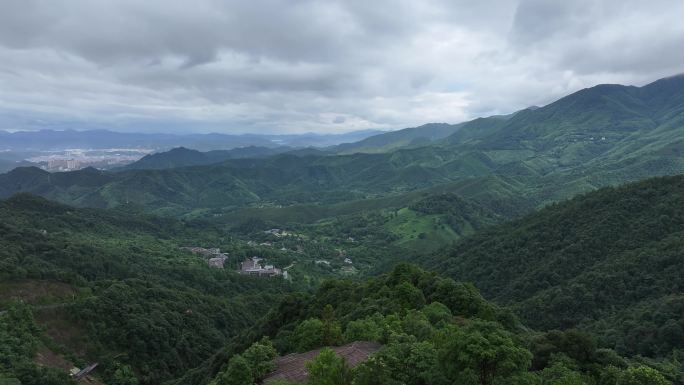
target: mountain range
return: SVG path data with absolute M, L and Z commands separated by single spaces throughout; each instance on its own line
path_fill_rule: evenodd
M 224 150 L 239 147 L 259 146 L 272 148 L 281 146 L 300 147 L 325 147 L 347 142 L 357 141 L 381 132 L 377 130 L 362 130 L 339 134 L 317 134 L 313 133 L 272 135 L 266 134 L 222 134 L 218 133 L 200 134 L 132 133 L 103 130 L 46 130 L 6 132 L 0 130 L 0 152 L 9 150 L 20 152 L 59 150 L 78 148 L 87 149 L 122 148 L 136 148 L 169 149 L 182 146 L 204 151 L 215 150 Z
M 31 192 L 66 203 L 85 206 L 110 207 L 126 203 L 135 203 L 160 212 L 187 213 L 196 210 L 226 210 L 253 205 L 332 204 L 346 201 L 396 195 L 437 186 L 451 186 L 449 190 L 486 206 L 507 217 L 518 215 L 534 208 L 603 186 L 623 183 L 651 176 L 676 174 L 684 171 L 684 76 L 661 79 L 643 87 L 602 85 L 582 90 L 543 107 L 524 110 L 505 117 L 482 118 L 460 124 L 455 132 L 426 146 L 399 149 L 383 153 L 336 155 L 282 154 L 264 158 L 230 159 L 215 164 L 157 170 L 131 170 L 120 172 L 102 172 L 94 170 L 49 174 L 37 169 L 19 168 L 0 176 L 0 196 L 6 197 L 18 192 Z M 177 151 L 166 155 L 177 159 L 167 163 L 175 166 L 187 164 L 173 156 L 185 152 Z
M 205 152 L 190 149 L 183 147 L 178 147 L 165 152 L 149 154 L 137 161 L 120 168 L 122 170 L 145 169 L 165 169 L 192 166 L 205 165 L 222 162 L 229 159 L 252 158 L 262 158 L 295 150 L 290 147 L 264 147 L 250 146 L 248 147 L 239 147 L 228 150 L 216 150 Z

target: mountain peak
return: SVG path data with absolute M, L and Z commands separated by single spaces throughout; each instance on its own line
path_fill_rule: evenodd
M 44 175 L 49 174 L 49 172 L 39 168 L 40 167 L 32 166 L 27 166 L 23 167 L 17 167 L 12 170 L 8 172 L 8 174 L 13 175 Z
M 178 147 L 175 147 L 168 151 L 170 152 L 199 152 L 199 151 L 182 146 Z

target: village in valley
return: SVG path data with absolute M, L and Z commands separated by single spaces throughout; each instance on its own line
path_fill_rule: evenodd
M 230 251 L 224 251 L 215 245 L 209 247 L 191 246 L 181 247 L 181 249 L 200 257 L 209 267 L 219 269 L 232 270 L 241 275 L 262 278 L 277 278 L 293 281 L 292 271 L 297 270 L 307 281 L 310 274 L 319 275 L 352 275 L 358 272 L 351 257 L 345 248 L 338 247 L 341 241 L 329 242 L 311 238 L 305 235 L 277 228 L 272 228 L 264 231 L 254 232 L 242 238 L 233 240 L 229 247 Z M 355 239 L 349 238 L 345 242 L 353 244 Z

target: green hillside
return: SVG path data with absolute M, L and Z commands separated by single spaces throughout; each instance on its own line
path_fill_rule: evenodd
M 483 120 L 471 122 L 444 141 L 451 144 L 478 150 L 514 161 L 521 161 L 533 171 L 542 174 L 563 172 L 578 167 L 589 170 L 594 174 L 599 171 L 612 177 L 624 179 L 626 174 L 637 172 L 646 177 L 649 172 L 679 169 L 681 162 L 678 151 L 681 147 L 684 107 L 684 75 L 659 80 L 641 88 L 616 85 L 601 85 L 580 91 L 540 108 L 523 110 L 500 124 L 484 124 Z
M 214 375 L 228 371 L 230 358 L 264 336 L 270 336 L 280 354 L 314 348 L 329 340 L 303 339 L 324 317 L 325 305 L 330 304 L 341 334 L 332 344 L 373 338 L 386 346 L 377 355 L 386 365 L 411 359 L 409 351 L 420 348 L 437 360 L 421 370 L 378 372 L 379 368 L 360 366 L 375 378 L 385 376 L 406 381 L 425 371 L 435 373 L 439 367 L 467 375 L 467 366 L 457 369 L 442 362 L 453 338 L 469 338 L 470 332 L 500 341 L 502 333 L 531 361 L 519 362 L 512 371 L 491 375 L 533 383 L 546 376 L 578 376 L 591 383 L 603 375 L 624 376 L 644 364 L 658 369 L 673 382 L 682 383 L 676 357 L 681 319 L 681 269 L 677 261 L 684 213 L 680 213 L 684 177 L 656 179 L 616 189 L 606 189 L 553 206 L 524 219 L 489 229 L 485 228 L 458 244 L 451 256 L 417 259 L 429 268 L 482 287 L 485 297 L 510 306 L 520 316 L 523 324 L 541 332 L 527 331 L 507 312 L 483 300 L 473 288 L 402 266 L 391 275 L 364 283 L 325 284 L 312 299 L 302 293 L 287 301 L 263 323 L 257 320 L 289 290 L 275 282 L 243 279 L 233 273 L 209 269 L 200 259 L 178 251 L 184 243 L 227 246 L 221 229 L 204 222 L 180 221 L 111 210 L 76 209 L 29 196 L 18 196 L 2 203 L 2 279 L 0 307 L 12 311 L 0 317 L 37 326 L 11 332 L 34 340 L 25 353 L 12 353 L 12 362 L 25 366 L 28 372 L 9 372 L 12 376 L 42 378 L 45 384 L 69 383 L 59 372 L 39 368 L 30 358 L 37 351 L 53 351 L 84 363 L 97 360 L 103 364 L 100 375 L 105 381 L 129 373 L 145 384 L 168 380 L 173 384 L 204 384 Z M 388 211 L 388 221 L 381 224 L 394 233 L 419 227 L 417 212 L 460 230 L 492 215 L 486 209 L 451 194 L 431 194 L 411 202 L 399 212 Z M 457 326 L 453 331 L 446 325 L 419 326 L 421 317 L 432 317 L 428 311 L 442 309 L 438 302 L 446 305 Z M 171 332 L 186 336 L 185 344 L 168 344 Z M 549 331 L 577 327 L 590 334 Z M 13 295 L 28 301 L 28 306 L 9 301 Z M 662 361 L 639 359 L 637 353 Z M 325 233 L 326 224 L 320 223 L 314 226 Z M 405 245 L 428 250 L 423 244 Z M 30 297 L 24 293 L 50 292 Z M 619 358 L 609 348 L 631 359 Z
M 357 342 L 374 343 L 378 350 L 353 368 L 345 368 L 336 354 L 326 349 L 312 355 L 308 364 L 301 363 L 301 370 L 307 369 L 308 384 L 322 383 L 338 385 L 355 384 L 425 384 L 444 385 L 457 383 L 480 384 L 596 384 L 669 383 L 666 377 L 679 383 L 682 379 L 677 372 L 664 367 L 653 368 L 654 363 L 640 359 L 632 360 L 621 357 L 612 350 L 598 346 L 592 336 L 575 330 L 542 332 L 531 331 L 519 323 L 511 313 L 483 299 L 472 285 L 457 282 L 401 263 L 390 272 L 363 282 L 328 281 L 313 295 L 296 295 L 289 297 L 258 326 L 204 364 L 172 384 L 177 385 L 206 383 L 213 377 L 212 385 L 257 383 L 280 372 L 278 356 Z M 299 369 L 287 366 L 288 374 Z
M 340 154 L 369 153 L 380 153 L 407 147 L 411 147 L 424 146 L 434 141 L 445 138 L 457 131 L 461 126 L 457 124 L 453 125 L 444 123 L 430 123 L 421 126 L 403 129 L 374 135 L 357 142 L 341 144 L 328 149 L 331 151 Z
M 544 209 L 522 219 L 483 230 L 461 242 L 447 253 L 439 253 L 425 261 L 426 265 L 456 279 L 473 282 L 485 295 L 499 303 L 512 306 L 528 326 L 544 329 L 577 327 L 597 334 L 601 343 L 627 355 L 664 356 L 684 347 L 684 298 L 681 291 L 684 278 L 684 260 L 681 253 L 684 248 L 684 176 L 651 179 L 622 187 L 602 189 Z
M 122 383 L 123 372 L 136 375 L 141 384 L 157 384 L 180 375 L 208 359 L 231 339 L 257 321 L 291 286 L 280 279 L 264 280 L 243 277 L 231 271 L 210 268 L 201 257 L 179 250 L 179 246 L 193 245 L 229 247 L 229 240 L 223 238 L 222 232 L 203 223 L 179 221 L 123 212 L 73 208 L 23 194 L 0 203 L 0 325 L 10 322 L 20 323 L 24 328 L 0 329 L 0 383 L 3 377 L 18 378 L 22 384 L 71 384 L 63 369 L 53 361 L 34 361 L 34 357 L 61 357 L 81 366 L 93 362 L 101 363 L 96 375 L 107 384 Z

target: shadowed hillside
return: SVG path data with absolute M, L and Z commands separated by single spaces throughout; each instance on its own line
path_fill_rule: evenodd
M 522 219 L 484 230 L 464 240 L 447 253 L 439 253 L 424 262 L 429 266 L 457 279 L 473 282 L 489 298 L 514 307 L 528 326 L 547 329 L 579 327 L 596 333 L 602 342 L 625 354 L 655 356 L 667 355 L 675 349 L 684 349 L 684 299 L 682 293 L 684 278 L 684 259 L 680 253 L 684 248 L 684 176 L 653 179 L 617 188 L 602 189 L 544 209 Z

